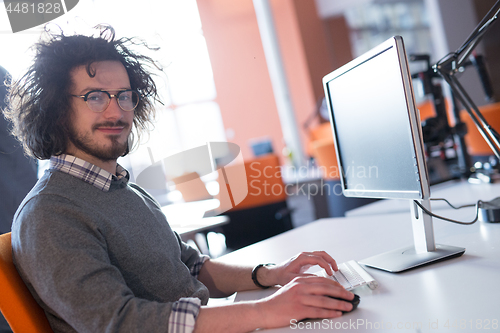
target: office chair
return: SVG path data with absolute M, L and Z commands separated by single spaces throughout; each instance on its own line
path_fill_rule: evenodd
M 377 201 L 377 199 L 365 198 L 347 198 L 342 194 L 340 177 L 341 173 L 338 163 L 330 123 L 320 125 L 321 129 L 315 133 L 323 133 L 310 143 L 311 153 L 315 160 L 318 167 L 324 172 L 322 181 L 322 185 L 325 190 L 322 192 L 327 208 L 327 212 L 324 212 L 325 209 L 316 209 L 316 218 L 335 217 L 341 217 L 345 216 L 346 211 Z M 321 204 L 315 204 L 320 208 Z
M 292 229 L 291 212 L 287 204 L 287 194 L 281 176 L 280 166 L 278 157 L 272 153 L 257 157 L 244 163 L 248 187 L 248 194 L 241 202 L 231 209 L 222 213 L 230 218 L 230 222 L 228 224 L 221 226 L 222 232 L 226 238 L 226 244 L 229 249 L 235 250 Z M 242 165 L 225 166 L 226 173 L 231 174 L 231 168 L 238 168 Z M 226 186 L 221 176 L 218 180 L 221 187 Z
M 53 333 L 44 312 L 34 299 L 16 270 L 12 260 L 11 233 L 7 233 L 0 236 L 0 309 L 14 333 Z
M 184 202 L 190 202 L 211 199 L 212 197 L 207 190 L 204 183 L 197 172 L 191 172 L 181 176 L 173 178 L 172 180 L 174 183 L 176 188 L 182 195 Z
M 419 111 L 420 117 L 420 119 L 423 123 L 423 121 L 433 117 L 436 117 L 436 112 L 433 100 L 431 99 L 427 99 L 422 102 L 417 104 L 416 106 Z M 445 106 L 446 110 L 449 110 L 451 106 L 450 103 L 449 99 L 445 99 Z
M 315 126 L 307 129 L 307 133 L 308 139 L 306 145 L 306 151 L 309 156 L 313 156 L 314 144 L 318 141 L 323 141 L 327 142 L 328 141 L 333 143 L 333 136 L 330 122 L 319 123 L 317 126 Z

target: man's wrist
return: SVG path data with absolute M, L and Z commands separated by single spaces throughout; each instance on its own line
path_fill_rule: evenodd
M 254 267 L 252 271 L 252 279 L 255 285 L 261 288 L 265 289 L 275 285 L 275 279 L 273 279 L 270 273 L 271 273 L 270 266 L 275 266 L 275 264 L 269 263 L 267 264 L 260 264 Z
M 196 321 L 195 333 L 202 332 L 224 332 L 232 330 L 237 327 L 239 331 L 249 332 L 261 328 L 265 328 L 268 324 L 269 308 L 264 309 L 266 303 L 261 300 L 256 301 L 240 302 L 229 304 L 214 306 L 201 306 L 198 317 Z

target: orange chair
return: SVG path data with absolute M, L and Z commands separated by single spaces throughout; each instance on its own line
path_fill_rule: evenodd
M 427 119 L 432 117 L 436 117 L 436 112 L 433 100 L 431 99 L 427 99 L 422 102 L 416 105 L 416 106 L 419 111 L 420 116 L 420 120 L 423 121 Z M 451 105 L 448 99 L 445 99 L 445 107 L 448 113 L 449 112 L 450 112 Z M 452 122 L 452 120 L 449 121 Z M 450 125 L 452 125 L 451 122 Z
M 181 192 L 184 202 L 190 202 L 211 199 L 212 197 L 207 190 L 204 183 L 197 172 L 191 172 L 181 176 L 173 178 L 172 180 L 175 184 L 175 189 Z
M 251 244 L 273 236 L 285 231 L 292 229 L 290 213 L 286 201 L 287 197 L 286 188 L 281 177 L 281 172 L 278 155 L 273 154 L 266 154 L 245 162 L 244 165 L 247 179 L 248 193 L 246 197 L 239 203 L 229 210 L 222 213 L 230 218 L 230 222 L 220 228 L 226 237 L 226 243 L 228 248 L 234 250 Z M 241 168 L 241 164 L 230 165 L 225 167 L 225 171 L 228 175 L 232 173 L 232 168 Z M 226 186 L 223 177 L 219 177 L 218 181 L 221 188 Z
M 320 140 L 323 141 L 330 141 L 333 145 L 333 136 L 330 122 L 320 123 L 319 125 L 308 130 L 308 139 L 309 139 L 307 143 L 306 150 L 309 156 L 314 156 L 313 147 L 315 142 Z
M 316 199 L 316 218 L 331 217 L 340 217 L 345 216 L 346 211 L 374 202 L 377 199 L 361 198 L 348 198 L 339 193 L 340 185 L 341 170 L 338 164 L 333 138 L 333 134 L 329 123 L 321 125 L 315 132 L 315 140 L 310 143 L 311 153 L 315 160 L 317 165 L 322 172 L 322 177 L 321 186 L 326 190 L 322 192 L 324 201 L 322 204 L 319 198 Z
M 332 139 L 324 138 L 326 139 L 315 140 L 311 145 L 312 155 L 316 161 L 316 165 L 319 167 L 323 174 L 323 178 L 326 180 L 340 180 L 340 170 L 338 164 L 333 137 Z
M 283 182 L 281 176 L 281 170 L 278 156 L 274 154 L 266 154 L 255 158 L 244 163 L 248 186 L 248 195 L 238 204 L 232 210 L 239 210 L 256 207 L 268 204 L 285 201 L 287 197 Z
M 421 121 L 423 121 L 429 118 L 437 116 L 436 115 L 436 113 L 434 105 L 432 100 L 431 99 L 427 99 L 416 106 L 419 111 Z
M 49 324 L 44 312 L 34 299 L 16 270 L 12 260 L 11 235 L 10 233 L 0 235 L 0 309 L 14 333 L 20 332 L 25 333 L 46 333 L 53 332 Z
M 460 114 L 461 120 L 466 124 L 468 132 L 465 137 L 465 139 L 469 154 L 472 156 L 488 156 L 493 155 L 493 152 L 480 133 L 472 120 L 464 109 Z M 492 104 L 479 107 L 479 110 L 491 127 L 500 132 L 500 102 Z
M 315 127 L 309 130 L 309 140 L 307 148 L 308 154 L 313 157 L 317 165 L 323 173 L 323 178 L 327 180 L 339 180 L 340 176 L 333 138 L 333 134 L 330 122 L 322 123 Z

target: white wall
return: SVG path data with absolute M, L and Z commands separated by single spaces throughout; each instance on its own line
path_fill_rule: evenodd
M 346 8 L 357 5 L 360 5 L 372 2 L 372 0 L 315 0 L 319 16 L 323 18 L 331 17 L 340 15 L 344 12 Z
M 430 16 L 430 21 L 434 48 L 437 58 L 432 60 L 436 61 L 450 52 L 457 50 L 470 35 L 480 20 L 477 18 L 472 0 L 425 0 L 426 5 Z M 484 93 L 482 89 L 480 81 L 476 71 L 473 67 L 469 67 L 464 73 L 458 75 L 460 82 L 473 100 L 478 106 L 487 104 Z M 481 54 L 481 44 L 475 49 Z

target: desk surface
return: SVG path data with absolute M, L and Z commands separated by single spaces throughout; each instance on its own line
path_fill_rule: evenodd
M 488 332 L 500 331 L 500 287 L 498 283 L 500 276 L 500 225 L 481 222 L 468 226 L 458 225 L 434 219 L 436 243 L 465 247 L 466 253 L 460 257 L 396 274 L 369 268 L 365 268 L 379 283 L 379 289 L 373 290 L 363 286 L 354 291 L 361 296 L 361 302 L 357 310 L 331 321 L 311 321 L 309 329 L 305 322 L 303 329 L 312 332 L 325 331 L 326 326 L 332 330 L 341 327 L 354 332 L 480 332 L 484 330 Z M 325 250 L 339 262 L 358 260 L 393 249 L 410 245 L 412 241 L 411 221 L 408 212 L 367 216 L 322 219 L 221 257 L 225 262 L 254 264 L 283 261 L 301 251 Z M 472 208 L 466 208 L 460 211 L 441 209 L 440 213 L 452 218 L 471 219 L 476 214 Z M 262 297 L 264 292 L 247 292 L 238 294 L 237 299 L 249 299 Z M 487 184 L 481 191 L 478 186 L 475 199 L 490 200 Z M 277 332 L 290 332 L 300 330 L 296 325 L 268 331 Z M 500 188 L 496 187 L 496 194 L 500 196 Z M 487 192 L 486 198 L 481 194 Z
M 500 183 L 490 184 L 471 184 L 466 181 L 451 181 L 435 185 L 431 187 L 431 198 L 444 198 L 450 201 L 453 205 L 458 206 L 468 204 L 474 204 L 480 199 L 484 201 L 489 201 L 500 195 Z M 356 208 L 345 213 L 347 217 L 379 214 L 410 212 L 410 206 L 408 200 L 382 200 L 372 204 Z M 431 201 L 432 210 L 436 211 L 450 208 L 444 201 Z
M 201 232 L 215 228 L 229 223 L 229 217 L 224 215 L 219 216 L 208 217 L 185 224 L 170 224 L 171 228 L 183 237 L 190 238 L 195 234 Z
M 219 206 L 219 200 L 213 199 L 204 200 L 166 205 L 161 208 L 167 219 L 172 229 L 185 238 L 190 239 L 197 233 L 229 223 L 229 218 L 226 216 L 217 216 L 203 217 L 207 212 L 216 208 Z

